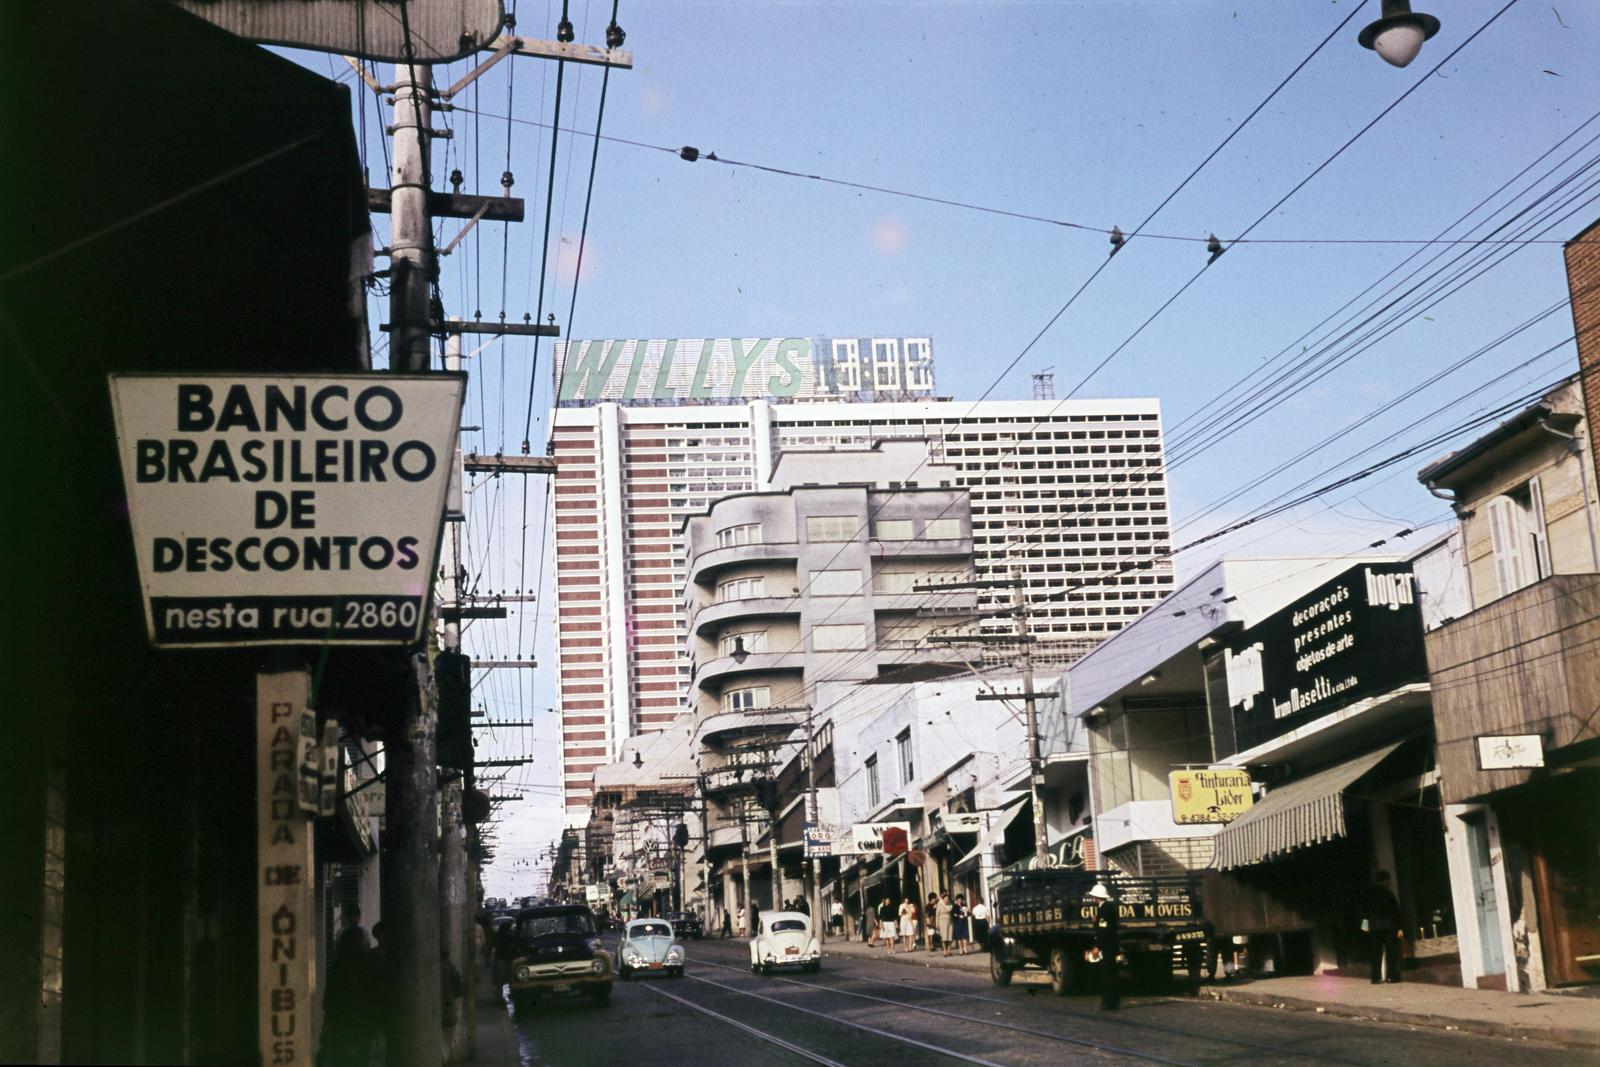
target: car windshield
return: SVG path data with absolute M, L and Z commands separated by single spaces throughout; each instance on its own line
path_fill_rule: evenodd
M 658 923 L 643 924 L 633 927 L 631 933 L 631 937 L 644 937 L 671 936 L 670 929 L 666 924 Z
M 556 934 L 591 934 L 595 931 L 590 915 L 578 913 L 531 916 L 517 920 L 516 932 L 521 937 L 538 937 Z
M 793 919 L 786 919 L 772 922 L 769 926 L 769 932 L 802 931 L 806 930 L 806 925 L 803 920 Z

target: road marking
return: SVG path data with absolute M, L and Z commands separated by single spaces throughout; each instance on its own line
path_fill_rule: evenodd
M 717 987 L 744 996 L 763 1001 L 788 1009 L 823 1019 L 829 1022 L 859 1030 L 945 1056 L 985 1067 L 1005 1067 L 993 1061 L 971 1056 L 943 1047 L 930 1044 L 915 1039 L 844 1019 L 768 996 L 696 976 L 691 976 L 693 980 Z
M 1191 1061 L 1177 1060 L 1150 1053 L 1115 1045 L 1062 1035 L 1020 1025 L 962 1015 L 958 1013 L 837 988 L 833 986 L 778 977 L 775 980 L 790 984 L 936 1015 L 982 1026 L 991 1026 L 1073 1045 L 1169 1065 L 1173 1067 L 1201 1067 Z M 782 1001 L 776 1001 L 796 1010 L 811 1011 Z M 734 968 L 719 964 L 710 964 L 730 970 Z M 760 994 L 746 993 L 752 997 Z
M 1307 1052 L 1299 1048 L 1170 1027 L 1120 1014 L 1100 1014 L 1063 1008 L 1059 1011 L 1062 1016 L 1082 1022 L 1105 1022 L 1177 1036 L 1237 1046 L 1261 1051 L 1287 1053 L 1333 1063 L 1349 1064 L 1353 1067 L 1375 1067 L 1371 1062 L 1332 1054 Z M 1019 1002 L 998 997 L 973 994 L 936 986 L 910 986 L 944 995 L 1015 1008 Z M 851 980 L 891 986 L 903 990 L 909 988 L 905 980 L 891 981 L 858 974 L 847 974 Z M 1181 1004 L 1187 1002 L 1182 998 L 1165 996 L 1156 1003 Z
M 1355 1067 L 1374 1067 L 1370 1062 L 1326 1053 L 1308 1052 L 1303 1049 L 1169 1027 L 1113 1014 L 1099 1015 L 1063 1009 L 1060 1015 L 1081 1022 L 1110 1022 L 1171 1035 L 1258 1050 L 1292 1054 L 1326 1062 L 1349 1064 Z M 1051 1039 L 1134 1056 L 1183 1067 L 1194 1067 L 1186 1061 L 1166 1059 L 1157 1055 L 1036 1030 L 1018 1025 L 961 1015 L 908 1002 L 870 996 L 819 983 L 774 976 L 777 981 L 886 1003 L 897 1006 L 1046 1037 Z M 995 997 L 972 994 L 935 986 L 910 986 L 928 992 L 1015 1008 L 1018 1002 Z M 850 980 L 890 986 L 902 990 L 909 988 L 904 981 L 892 981 L 855 974 L 837 973 Z M 704 965 L 742 973 L 740 968 L 701 960 Z M 1175 998 L 1164 998 L 1170 1003 L 1183 1003 Z M 841 960 L 859 957 L 839 956 Z
M 786 1050 L 825 1067 L 845 1067 L 847 1066 L 800 1046 L 722 1014 L 683 997 L 652 986 L 643 986 L 652 992 L 670 999 L 757 1038 Z

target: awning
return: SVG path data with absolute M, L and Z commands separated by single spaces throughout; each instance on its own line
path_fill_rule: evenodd
M 982 859 L 993 847 L 995 843 L 1003 839 L 1006 830 L 1030 799 L 1028 796 L 1022 796 L 1000 811 L 998 819 L 991 826 L 979 839 L 976 845 L 953 866 L 952 873 L 956 875 L 965 874 L 979 867 Z
M 886 877 L 898 867 L 904 865 L 905 853 L 896 856 L 877 871 L 867 875 L 863 884 L 865 888 L 871 888 L 882 883 Z
M 1402 742 L 1395 742 L 1275 789 L 1248 812 L 1216 834 L 1215 869 L 1224 870 L 1260 863 L 1278 855 L 1347 835 L 1342 793 L 1396 750 Z

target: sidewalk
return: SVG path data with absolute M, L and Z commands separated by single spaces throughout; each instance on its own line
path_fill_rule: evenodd
M 1202 987 L 1200 995 L 1227 1002 L 1301 1010 L 1422 1027 L 1552 1043 L 1572 1047 L 1600 1049 L 1600 999 L 1562 993 L 1522 994 L 1411 982 L 1394 985 L 1373 985 L 1368 979 L 1325 976 L 1299 976 L 1225 982 Z
M 1527 995 L 1414 982 L 1374 986 L 1365 978 L 1306 976 L 1228 981 L 1201 986 L 1200 996 L 1226 1002 L 1304 1011 L 1411 1026 L 1549 1043 L 1571 1047 L 1600 1049 L 1600 998 L 1562 993 Z M 862 942 L 831 939 L 824 946 L 824 956 L 877 959 L 900 965 L 988 974 L 988 954 L 946 957 L 924 951 L 887 953 L 887 949 L 870 947 Z
M 859 940 L 846 940 L 831 936 L 823 946 L 824 956 L 838 956 L 854 958 L 872 958 L 899 964 L 924 968 L 935 967 L 966 972 L 988 974 L 988 953 L 970 951 L 965 957 L 953 955 L 945 957 L 937 950 L 931 952 L 920 949 L 907 951 L 899 944 L 892 956 L 885 947 L 872 947 Z
M 476 1042 L 475 1055 L 469 1057 L 469 1062 L 498 1065 L 517 1064 L 521 1062 L 520 1049 L 501 989 L 492 984 L 489 967 L 485 964 L 480 967 L 477 983 L 477 1001 L 475 1005 L 475 1028 Z

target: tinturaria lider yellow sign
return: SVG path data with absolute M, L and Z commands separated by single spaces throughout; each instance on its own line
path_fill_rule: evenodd
M 1174 823 L 1182 825 L 1203 824 L 1223 824 L 1232 822 L 1253 806 L 1250 776 L 1246 770 L 1224 769 L 1220 770 L 1177 770 L 1169 773 L 1169 782 Z

